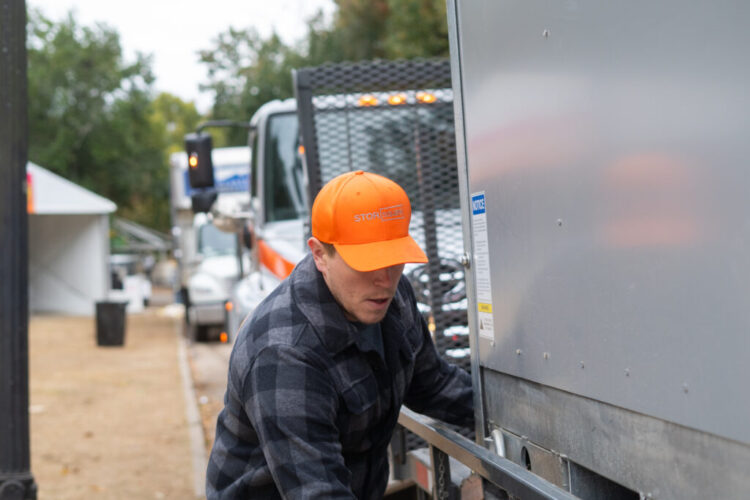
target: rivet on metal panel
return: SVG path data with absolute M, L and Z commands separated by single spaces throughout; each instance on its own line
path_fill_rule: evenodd
M 470 266 L 470 258 L 468 254 L 467 253 L 463 253 L 460 258 L 460 262 L 462 266 L 468 269 Z
M 544 359 L 549 359 L 550 355 L 548 352 L 544 352 L 543 355 Z
M 687 383 L 683 383 L 682 388 L 684 393 L 688 393 L 689 391 L 689 387 Z
M 516 349 L 516 354 L 520 356 L 522 354 L 522 350 L 520 349 Z
M 558 219 L 557 221 L 557 225 L 561 227 L 563 224 L 563 223 L 562 219 Z
M 542 35 L 544 38 L 548 38 L 550 34 L 550 31 L 548 29 L 544 29 Z
M 627 368 L 625 370 L 625 376 L 628 377 L 630 376 L 630 370 L 631 369 Z
M 581 361 L 580 364 L 581 369 L 584 369 L 585 367 L 584 361 Z

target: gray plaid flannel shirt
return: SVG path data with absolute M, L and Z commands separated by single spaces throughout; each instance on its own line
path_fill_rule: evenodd
M 456 424 L 471 425 L 473 421 L 471 377 L 461 369 L 440 359 L 423 319 L 418 312 L 412 288 L 403 276 L 393 301 L 381 325 L 386 360 L 359 338 L 355 325 L 345 319 L 309 254 L 241 327 L 230 360 L 225 406 L 218 418 L 216 436 L 207 471 L 207 494 L 208 500 L 258 498 L 382 498 L 388 481 L 387 447 L 395 427 L 402 402 L 415 411 Z

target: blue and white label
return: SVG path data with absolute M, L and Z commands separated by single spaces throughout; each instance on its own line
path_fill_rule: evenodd
M 219 193 L 232 193 L 249 192 L 250 184 L 249 164 L 238 164 L 236 165 L 214 165 L 214 177 L 215 183 L 214 188 Z M 189 181 L 189 173 L 186 169 L 183 174 L 184 178 L 185 193 L 188 198 L 196 193 L 191 187 Z
M 471 200 L 472 210 L 472 214 L 475 215 L 482 214 L 486 213 L 485 196 L 483 192 L 480 194 L 472 195 Z
M 489 245 L 485 193 L 482 191 L 471 195 L 473 254 L 474 252 L 474 273 L 476 293 L 478 327 L 480 337 L 494 340 L 491 275 L 490 268 Z

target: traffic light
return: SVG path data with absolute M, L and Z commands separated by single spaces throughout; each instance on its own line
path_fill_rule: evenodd
M 192 189 L 214 187 L 214 175 L 211 155 L 212 145 L 211 137 L 209 134 L 195 133 L 185 135 L 185 145 L 188 158 L 189 181 Z

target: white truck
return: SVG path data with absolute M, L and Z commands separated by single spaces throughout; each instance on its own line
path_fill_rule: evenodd
M 333 65 L 295 70 L 296 99 L 269 102 L 260 108 L 250 120 L 250 143 L 254 153 L 251 160 L 250 211 L 243 216 L 243 240 L 250 248 L 250 265 L 245 268 L 246 275 L 233 288 L 228 323 L 229 336 L 233 336 L 240 323 L 277 284 L 286 277 L 305 254 L 311 201 L 324 182 L 341 172 L 360 168 L 382 173 L 402 184 L 414 201 L 412 228 L 419 242 L 433 250 L 435 262 L 432 266 L 408 267 L 431 323 L 438 330 L 445 351 L 468 364 L 465 301 L 461 286 L 463 269 L 459 263 L 460 232 L 454 150 L 448 147 L 453 141 L 451 92 L 447 87 L 450 72 L 447 60 L 417 63 L 371 63 Z M 419 153 L 430 150 L 432 145 L 443 145 L 440 155 Z M 382 84 L 372 79 L 372 74 L 389 76 Z M 441 224 L 435 224 L 435 208 L 442 217 Z M 452 185 L 454 195 L 446 195 L 445 185 Z M 338 86 L 334 96 L 330 94 L 332 81 Z M 442 239 L 441 251 L 437 252 L 437 239 Z M 330 109 L 320 103 L 334 103 Z M 449 304 L 441 304 L 447 296 Z
M 191 189 L 188 177 L 188 159 L 186 153 L 173 153 L 170 158 L 171 170 L 171 191 L 172 233 L 175 243 L 175 256 L 178 261 L 179 273 L 176 292 L 185 307 L 185 324 L 190 338 L 202 341 L 217 336 L 226 340 L 228 305 L 232 288 L 243 273 L 243 265 L 248 266 L 248 259 L 239 243 L 236 230 L 222 231 L 213 223 L 214 213 L 194 213 L 191 199 L 197 190 Z M 212 155 L 217 196 L 214 205 L 214 212 L 224 214 L 247 212 L 249 203 L 250 149 L 246 147 L 214 148 Z
M 244 268 L 245 276 L 233 286 L 231 294 L 232 307 L 228 315 L 228 332 L 232 339 L 242 320 L 286 277 L 305 254 L 306 250 L 304 221 L 308 212 L 307 183 L 302 161 L 295 99 L 269 101 L 259 108 L 251 119 L 249 140 L 253 153 L 251 163 L 251 178 L 249 193 L 251 201 L 249 213 L 242 215 L 242 238 L 245 248 L 249 249 L 249 265 Z

